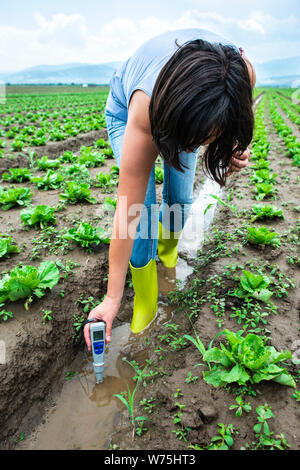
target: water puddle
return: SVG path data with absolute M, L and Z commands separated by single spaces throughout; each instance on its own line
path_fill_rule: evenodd
M 74 362 L 69 366 L 68 371 L 74 371 L 74 377 L 69 381 L 64 382 L 53 406 L 47 413 L 43 421 L 34 432 L 17 446 L 18 449 L 46 450 L 51 449 L 59 450 L 78 449 L 90 450 L 95 449 L 107 449 L 111 436 L 124 408 L 120 401 L 112 395 L 127 391 L 127 384 L 133 389 L 133 368 L 122 359 L 126 356 L 126 351 L 131 351 L 131 356 L 141 364 L 145 363 L 147 353 L 141 350 L 141 344 L 144 348 L 147 331 L 139 335 L 132 335 L 129 322 L 113 329 L 111 344 L 106 348 L 104 379 L 103 384 L 96 385 L 91 355 L 85 350 L 79 353 Z M 204 235 L 213 219 L 216 203 L 208 194 L 221 195 L 219 184 L 207 179 L 196 193 L 193 206 L 178 246 L 179 252 L 179 258 L 177 267 L 173 269 L 164 268 L 160 262 L 158 266 L 159 302 L 159 314 L 155 321 L 158 326 L 173 319 L 173 308 L 168 303 L 165 295 L 176 287 L 176 280 L 180 280 L 183 287 L 193 270 L 192 266 L 188 263 L 196 256 L 198 249 L 202 246 Z M 204 216 L 204 211 L 209 204 L 213 205 Z

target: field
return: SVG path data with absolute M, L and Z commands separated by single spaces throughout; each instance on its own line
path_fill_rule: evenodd
M 299 449 L 300 356 L 299 321 L 299 265 L 300 106 L 292 101 L 293 89 L 259 89 L 254 91 L 256 122 L 250 166 L 240 174 L 232 176 L 221 198 L 215 197 L 217 212 L 201 249 L 195 257 L 179 252 L 181 259 L 194 272 L 174 291 L 169 293 L 173 273 L 166 272 L 159 263 L 160 300 L 172 313 L 165 322 L 158 321 L 142 336 L 116 350 L 116 356 L 125 357 L 128 362 L 123 362 L 131 392 L 136 391 L 131 408 L 123 405 L 128 398 L 125 379 L 119 389 L 108 386 L 106 390 L 119 412 L 113 428 L 106 434 L 106 448 L 121 449 Z M 1 217 L 0 338 L 6 344 L 6 364 L 0 366 L 0 448 L 36 448 L 31 433 L 39 426 L 39 433 L 47 435 L 47 414 L 51 403 L 59 403 L 59 395 L 65 381 L 76 384 L 82 377 L 80 370 L 70 370 L 72 362 L 84 349 L 73 345 L 74 334 L 92 307 L 100 302 L 106 291 L 108 268 L 108 248 L 118 182 L 118 172 L 108 140 L 103 112 L 108 91 L 104 88 L 82 89 L 76 87 L 37 89 L 8 87 L 7 104 L 0 107 L 0 193 Z M 133 294 L 129 274 L 122 306 L 114 324 L 115 330 L 130 322 Z M 195 184 L 195 192 L 203 186 L 204 178 L 199 164 Z M 162 181 L 159 160 L 157 166 L 157 190 L 160 198 Z M 86 448 L 82 443 L 73 441 L 74 448 Z M 97 410 L 100 422 L 105 404 Z M 95 448 L 105 448 L 101 441 L 95 441 Z M 80 418 L 75 424 L 80 431 Z

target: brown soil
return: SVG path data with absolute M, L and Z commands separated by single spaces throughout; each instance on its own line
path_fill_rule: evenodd
M 45 155 L 54 159 L 62 155 L 67 149 L 74 153 L 79 152 L 81 146 L 91 146 L 96 141 L 101 138 L 108 140 L 107 132 L 105 128 L 97 131 L 93 131 L 86 133 L 79 134 L 75 137 L 71 137 L 63 141 L 57 142 L 49 142 L 44 146 L 32 147 L 26 152 L 18 153 L 6 151 L 6 157 L 0 159 L 0 176 L 9 168 L 28 167 L 30 166 L 29 155 L 29 151 L 36 153 L 37 158 L 40 158 Z

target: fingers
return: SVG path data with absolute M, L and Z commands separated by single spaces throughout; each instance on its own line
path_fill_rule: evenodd
M 85 342 L 86 342 L 88 350 L 91 351 L 91 343 L 90 328 L 90 324 L 88 324 L 84 326 L 84 330 L 83 330 Z M 110 343 L 111 342 L 112 322 L 111 320 L 107 319 L 106 322 L 106 344 Z M 97 319 L 102 320 L 102 318 L 99 318 L 99 314 Z M 96 317 L 96 315 L 93 316 Z
M 84 337 L 89 351 L 91 351 L 91 346 L 90 329 L 90 325 L 88 324 L 84 326 Z
M 109 321 L 107 321 L 106 324 L 106 344 L 111 342 L 111 337 L 112 323 Z
M 248 158 L 242 160 L 238 158 L 232 157 L 231 162 L 232 166 L 237 168 L 240 169 L 246 168 L 248 164 Z

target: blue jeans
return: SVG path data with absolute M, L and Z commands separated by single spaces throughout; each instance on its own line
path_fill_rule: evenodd
M 160 208 L 157 207 L 156 197 L 155 176 L 155 165 L 150 175 L 144 203 L 144 208 L 142 212 L 133 247 L 131 258 L 131 263 L 134 267 L 138 268 L 146 266 L 150 260 L 156 258 L 158 231 L 158 219 L 165 228 L 172 232 L 178 232 L 182 230 L 189 213 L 193 199 L 193 190 L 198 150 L 192 153 L 180 152 L 179 157 L 181 162 L 187 167 L 183 173 L 164 163 L 163 201 Z M 123 139 L 127 122 L 121 120 L 106 110 L 105 112 L 108 134 L 113 153 L 119 167 L 121 160 Z

